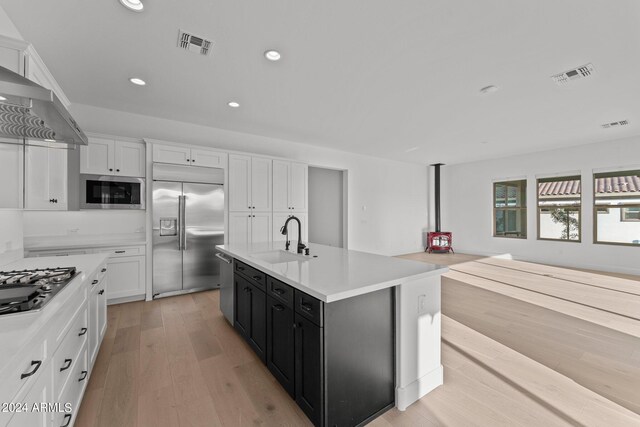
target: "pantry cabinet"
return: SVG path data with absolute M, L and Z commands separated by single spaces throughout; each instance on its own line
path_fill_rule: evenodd
M 143 143 L 91 137 L 89 140 L 89 145 L 80 147 L 81 153 L 80 172 L 87 174 L 135 177 L 145 177 L 145 147 Z
M 272 214 L 263 212 L 231 212 L 229 215 L 229 243 L 241 243 L 245 244 L 258 243 L 270 243 L 272 240 Z
M 261 212 L 271 212 L 272 208 L 272 160 L 268 158 L 246 156 L 242 155 L 229 155 L 229 179 L 228 188 L 229 210 L 232 212 L 242 212 L 246 211 Z
M 34 141 L 32 145 L 25 147 L 25 209 L 34 210 L 66 210 L 68 190 L 67 179 L 67 148 L 64 144 L 50 143 L 38 143 Z
M 306 212 L 308 208 L 308 197 L 307 193 L 308 183 L 308 165 L 302 163 L 279 160 L 273 160 L 273 208 L 274 212 Z

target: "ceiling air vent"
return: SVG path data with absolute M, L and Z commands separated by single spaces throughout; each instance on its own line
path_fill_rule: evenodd
M 594 66 L 590 63 L 580 67 L 558 74 L 551 76 L 551 77 L 557 85 L 562 86 L 567 84 L 572 81 L 581 79 L 589 77 L 593 74 L 594 70 Z
M 604 124 L 600 125 L 602 126 L 602 128 L 606 129 L 618 127 L 627 125 L 629 124 L 628 120 L 621 120 L 623 121 L 618 121 Z
M 195 35 L 179 30 L 178 45 L 179 48 L 192 52 L 197 53 L 204 55 L 209 55 L 212 45 L 211 41 Z

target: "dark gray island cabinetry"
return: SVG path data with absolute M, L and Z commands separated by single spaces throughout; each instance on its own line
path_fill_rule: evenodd
M 321 301 L 270 276 L 266 273 L 235 259 L 234 264 L 235 328 L 247 341 L 279 382 L 316 426 L 352 426 L 364 424 L 393 406 L 395 402 L 395 311 L 394 288 L 388 288 L 328 303 Z

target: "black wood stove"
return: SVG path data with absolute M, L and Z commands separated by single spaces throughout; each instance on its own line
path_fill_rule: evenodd
M 441 163 L 431 165 L 435 168 L 434 174 L 435 176 L 435 231 L 426 232 L 426 245 L 425 252 L 434 253 L 445 253 L 454 252 L 452 244 L 452 232 L 441 232 L 441 222 L 440 189 L 440 169 L 443 164 Z

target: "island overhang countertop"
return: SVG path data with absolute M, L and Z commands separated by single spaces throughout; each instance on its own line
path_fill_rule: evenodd
M 249 265 L 324 302 L 329 303 L 399 285 L 403 283 L 431 276 L 440 275 L 448 271 L 448 267 L 440 265 L 430 264 L 317 244 L 309 243 L 310 255 L 303 255 L 284 250 L 284 241 L 275 243 L 245 244 L 229 244 L 216 246 L 217 250 Z

